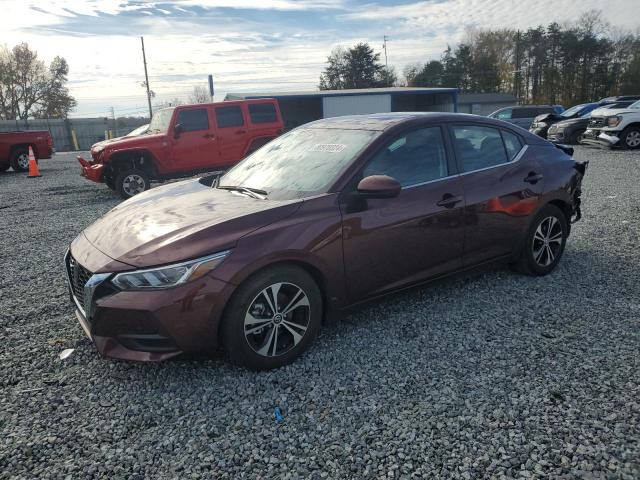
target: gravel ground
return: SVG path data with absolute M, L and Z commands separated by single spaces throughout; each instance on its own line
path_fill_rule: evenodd
M 43 178 L 27 180 L 23 174 L 0 173 L 0 478 L 402 478 L 495 477 L 640 478 L 640 200 L 640 153 L 577 149 L 576 157 L 592 161 L 584 185 L 584 220 L 575 226 L 559 269 L 546 278 L 526 278 L 499 267 L 396 295 L 350 315 L 340 324 L 325 329 L 311 350 L 295 364 L 270 373 L 253 373 L 231 366 L 220 357 L 183 359 L 157 364 L 128 363 L 101 358 L 83 334 L 72 313 L 63 276 L 62 256 L 76 233 L 119 202 L 114 193 L 81 178 L 72 155 L 62 154 L 41 163 Z M 274 423 L 274 406 L 282 408 L 284 422 Z M 64 348 L 76 348 L 64 361 L 57 356 Z

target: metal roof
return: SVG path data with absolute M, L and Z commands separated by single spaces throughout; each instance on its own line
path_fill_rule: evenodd
M 343 96 L 366 95 L 401 94 L 437 94 L 442 93 L 449 94 L 458 92 L 458 88 L 433 88 L 411 87 L 390 87 L 386 88 L 375 88 L 355 89 L 333 90 L 303 91 L 273 92 L 243 92 L 227 93 L 226 100 L 241 99 L 270 98 L 288 98 L 311 97 Z

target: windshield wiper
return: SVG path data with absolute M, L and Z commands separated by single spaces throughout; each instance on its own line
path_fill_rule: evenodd
M 217 188 L 222 189 L 236 191 L 246 194 L 254 198 L 258 199 L 265 200 L 268 193 L 264 190 L 253 188 L 241 186 L 233 186 L 225 185 L 221 186 L 219 184 Z

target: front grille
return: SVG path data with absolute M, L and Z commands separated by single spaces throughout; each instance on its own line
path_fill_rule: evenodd
M 605 122 L 603 117 L 593 117 L 590 121 L 588 125 L 591 128 L 596 128 L 603 127 L 605 126 Z
M 70 253 L 68 259 L 68 270 L 72 292 L 74 296 L 80 305 L 83 305 L 84 291 L 84 287 L 93 274 L 76 261 Z

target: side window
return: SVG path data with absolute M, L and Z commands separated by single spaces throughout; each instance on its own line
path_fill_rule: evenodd
M 517 155 L 522 148 L 522 144 L 520 138 L 516 135 L 512 133 L 502 129 L 502 135 L 509 160 L 510 162 Z
M 376 154 L 362 172 L 364 177 L 372 175 L 388 175 L 398 180 L 403 187 L 409 186 L 445 177 L 448 175 L 446 155 L 442 132 L 440 127 L 428 127 L 414 130 L 392 140 Z
M 506 120 L 508 120 L 512 118 L 512 109 L 507 109 L 498 113 L 496 116 L 497 119 Z
M 534 109 L 530 108 L 516 108 L 518 109 L 514 109 L 513 113 L 512 118 L 516 119 L 517 118 L 532 118 L 536 116 L 538 112 Z
M 181 124 L 184 132 L 203 130 L 209 130 L 209 122 L 207 114 L 207 110 L 203 108 L 204 109 L 192 109 L 179 111 L 176 124 Z
M 499 129 L 475 125 L 454 125 L 452 128 L 454 135 L 456 149 L 457 153 L 461 160 L 464 172 L 468 172 L 506 163 L 508 159 Z
M 259 103 L 257 104 L 250 104 L 248 108 L 249 108 L 249 112 L 252 123 L 256 124 L 263 123 L 272 123 L 277 121 L 277 116 L 275 106 L 271 103 Z
M 244 125 L 244 121 L 241 109 L 239 106 L 231 106 L 227 107 L 219 107 L 215 108 L 217 126 L 220 128 L 235 127 Z

